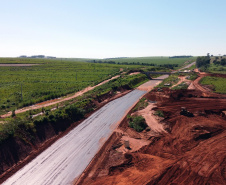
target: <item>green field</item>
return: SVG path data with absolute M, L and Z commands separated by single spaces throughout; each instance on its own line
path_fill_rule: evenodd
M 133 57 L 129 58 L 113 58 L 98 60 L 97 58 L 96 60 L 94 59 L 97 63 L 99 61 L 106 62 L 110 62 L 110 61 L 114 62 L 118 64 L 118 63 L 123 64 L 152 64 L 156 65 L 173 64 L 178 64 L 178 66 L 182 66 L 186 61 L 189 61 L 189 63 L 193 61 L 195 61 L 196 57 L 184 58 L 178 58 L 160 57 Z M 90 61 L 92 61 L 91 59 Z
M 216 77 L 211 77 L 207 76 L 207 77 L 202 78 L 200 82 L 203 85 L 208 85 L 215 91 L 213 92 L 220 93 L 226 94 L 226 78 Z
M 0 107 L 2 110 L 7 109 L 7 110 L 13 107 L 21 107 L 46 100 L 51 99 L 58 97 L 81 90 L 88 86 L 92 86 L 100 82 L 113 76 L 118 74 L 121 67 L 120 65 L 100 64 L 94 64 L 83 62 L 74 62 L 57 60 L 29 59 L 1 59 L 0 63 L 37 63 L 41 65 L 37 65 L 28 67 L 0 67 Z M 21 85 L 22 87 L 22 93 L 23 99 L 21 99 Z

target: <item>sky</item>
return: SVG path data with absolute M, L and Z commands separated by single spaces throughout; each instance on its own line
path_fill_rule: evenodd
M 226 0 L 120 0 L 36 0 L 0 0 L 0 57 L 16 57 L 22 55 L 41 55 L 71 58 L 101 58 L 124 57 L 166 56 L 183 55 L 203 56 L 209 53 L 215 55 L 222 55 L 226 54 L 226 15 L 225 10 L 226 4 Z

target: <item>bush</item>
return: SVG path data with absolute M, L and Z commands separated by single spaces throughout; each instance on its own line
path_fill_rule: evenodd
M 0 124 L 0 143 L 7 139 L 7 138 L 12 137 L 14 136 L 16 132 L 18 132 L 19 129 L 20 131 L 20 127 L 24 125 L 26 125 L 26 121 L 20 118 L 12 118 L 14 119 L 10 119 L 4 124 Z
M 148 102 L 146 98 L 141 98 L 137 104 L 132 111 L 133 112 L 144 109 L 145 108 L 148 106 Z
M 84 118 L 85 113 L 83 109 L 78 108 L 74 105 L 69 105 L 71 106 L 66 107 L 65 112 L 69 118 L 73 121 L 77 121 L 83 118 Z
M 134 129 L 138 132 L 140 132 L 144 130 L 147 126 L 147 125 L 144 118 L 141 116 L 134 116 L 136 117 L 131 117 L 131 120 L 133 120 L 129 122 L 129 126 Z
M 161 110 L 157 110 L 155 113 L 156 116 L 163 117 L 163 119 L 165 115 L 164 114 Z
M 164 117 L 164 113 L 162 111 L 158 110 L 155 112 L 155 116 L 156 115 L 160 117 Z

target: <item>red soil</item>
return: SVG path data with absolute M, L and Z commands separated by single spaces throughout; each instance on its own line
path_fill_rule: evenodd
M 226 145 L 225 141 L 226 135 L 226 118 L 221 115 L 226 109 L 226 100 L 224 96 L 208 92 L 200 87 L 200 90 L 188 90 L 174 91 L 164 88 L 162 92 L 152 91 L 145 96 L 149 99 L 158 101 L 154 110 L 162 110 L 165 114 L 165 120 L 155 120 L 159 125 L 164 124 L 165 133 L 157 129 L 155 131 L 159 131 L 159 135 L 153 134 L 152 130 L 139 133 L 128 127 L 128 123 L 127 118 L 123 120 L 119 127 L 114 133 L 114 138 L 109 139 L 79 180 L 78 179 L 77 184 L 92 184 L 96 185 L 109 184 L 132 184 L 187 184 L 226 184 Z M 181 107 L 186 107 L 188 111 L 193 113 L 195 117 L 187 117 L 180 114 Z M 139 113 L 144 115 L 144 117 L 151 114 L 153 110 L 149 107 Z M 130 149 L 125 147 L 124 140 L 129 141 Z M 201 98 L 203 95 L 202 89 L 206 94 L 206 98 Z M 154 130 L 156 123 L 152 125 Z M 199 84 L 196 80 L 195 84 Z

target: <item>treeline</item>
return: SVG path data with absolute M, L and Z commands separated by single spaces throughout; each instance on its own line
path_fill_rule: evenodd
M 204 56 L 202 57 L 198 57 L 196 61 L 196 64 L 197 68 L 203 67 L 207 67 L 210 63 L 210 57 L 208 56 Z
M 159 65 L 159 67 L 163 67 L 171 69 L 175 69 L 173 68 L 180 66 L 177 64 L 162 64 L 164 65 Z
M 93 63 L 104 63 L 111 64 L 126 65 L 139 65 L 152 66 L 156 66 L 156 64 L 148 63 L 133 62 L 123 62 L 119 63 L 121 62 L 117 62 L 110 60 L 111 61 L 107 60 L 109 61 L 104 60 L 106 61 L 98 60 L 90 60 L 86 62 Z
M 184 55 L 180 56 L 173 56 L 168 58 L 188 58 L 193 57 L 191 55 L 185 56 L 187 55 Z
M 123 62 L 119 63 L 121 62 L 110 61 L 94 60 L 90 60 L 86 62 L 93 63 L 104 63 L 111 64 L 126 65 L 137 65 L 152 66 L 163 67 L 171 69 L 174 69 L 174 67 L 178 67 L 180 65 L 176 64 L 163 64 L 159 65 L 151 63 L 145 63 L 141 62 L 143 63 L 137 62 Z
M 217 65 L 221 65 L 225 66 L 226 64 L 226 58 L 222 58 L 221 61 L 219 61 L 216 59 L 212 62 Z

